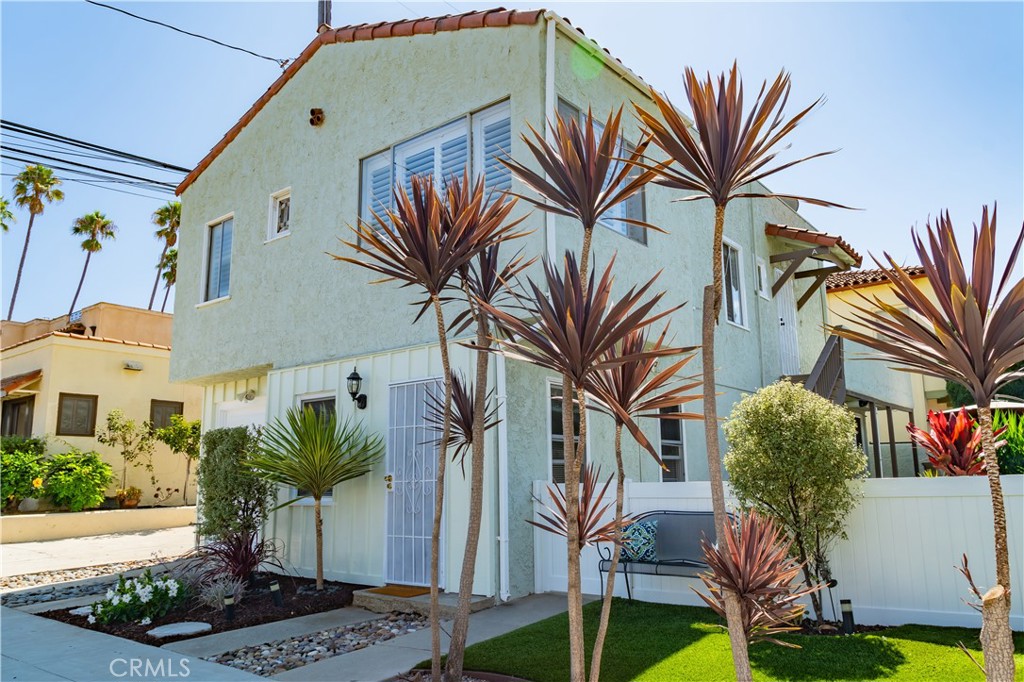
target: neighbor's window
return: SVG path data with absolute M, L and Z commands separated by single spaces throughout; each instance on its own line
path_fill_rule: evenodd
M 551 430 L 550 434 L 551 452 L 551 478 L 554 483 L 565 483 L 565 442 L 562 417 L 563 413 L 562 388 L 560 384 L 551 384 L 549 388 L 550 414 Z M 580 419 L 578 402 L 574 399 L 573 403 L 574 447 L 579 445 L 579 431 Z M 584 453 L 584 460 L 581 464 L 581 472 L 585 465 L 586 453 Z
M 2 436 L 15 436 L 30 437 L 31 433 L 35 396 L 31 395 L 25 397 L 7 400 L 2 403 Z
M 765 260 L 758 256 L 755 261 L 756 282 L 757 292 L 763 299 L 770 299 L 770 289 L 768 277 L 768 272 Z
M 285 189 L 271 195 L 270 210 L 270 216 L 267 239 L 269 240 L 286 235 L 290 233 L 290 189 Z
M 308 408 L 312 409 L 319 417 L 328 417 L 335 414 L 336 410 L 336 399 L 332 397 L 301 399 L 300 404 L 303 409 Z M 308 495 L 310 491 L 300 488 L 295 492 L 296 496 Z M 333 489 L 327 491 L 322 499 L 333 498 Z
M 746 326 L 744 297 L 742 283 L 742 272 L 739 248 L 732 244 L 723 243 L 723 306 L 725 310 L 727 320 L 741 326 Z
M 660 455 L 667 469 L 662 471 L 662 482 L 668 482 L 686 481 L 684 461 L 683 428 L 682 421 L 676 418 L 663 418 L 659 420 L 660 426 Z M 673 406 L 659 409 L 660 414 L 672 414 L 681 412 L 678 406 Z
M 66 393 L 59 393 L 58 418 L 56 436 L 95 436 L 96 413 L 98 396 Z
M 171 426 L 171 415 L 183 415 L 184 402 L 157 400 L 151 400 L 150 419 L 153 428 L 165 428 Z
M 228 218 L 220 222 L 209 226 L 205 300 L 209 301 L 228 296 L 229 292 L 233 218 Z
M 429 131 L 365 159 L 361 162 L 361 182 L 360 215 L 365 220 L 372 220 L 371 211 L 381 215 L 393 205 L 393 188 L 395 183 L 401 183 L 407 193 L 411 191 L 412 176 L 429 176 L 442 186 L 454 175 L 461 177 L 468 166 L 474 177 L 484 176 L 486 190 L 499 192 L 511 188 L 511 172 L 497 160 L 508 155 L 512 137 L 510 104 L 506 101 Z

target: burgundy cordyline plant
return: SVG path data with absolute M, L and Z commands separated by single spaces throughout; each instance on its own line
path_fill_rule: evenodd
M 875 258 L 899 303 L 887 303 L 876 296 L 870 298 L 860 295 L 863 303 L 854 305 L 852 318 L 864 331 L 833 327 L 833 332 L 877 351 L 881 360 L 898 363 L 897 368 L 960 383 L 968 388 L 977 404 L 983 454 L 992 502 L 995 546 L 996 584 L 981 596 L 983 622 L 981 638 L 988 680 L 1013 680 L 1015 675 L 1014 648 L 1010 623 L 1010 571 L 1005 511 L 990 403 L 999 388 L 1022 375 L 1013 368 L 1024 360 L 1024 336 L 1021 332 L 1021 321 L 1024 317 L 1024 279 L 1014 273 L 1024 240 L 1023 224 L 1000 275 L 996 257 L 996 209 L 990 215 L 987 206 L 983 207 L 980 225 L 975 225 L 970 269 L 965 265 L 948 211 L 927 224 L 925 238 L 912 230 L 913 245 L 934 295 L 934 302 L 893 258 L 885 253 L 885 264 Z
M 984 475 L 986 471 L 986 464 L 981 445 L 981 432 L 975 420 L 970 416 L 965 408 L 961 409 L 948 417 L 944 412 L 929 411 L 927 418 L 930 428 L 926 430 L 911 424 L 906 425 L 911 439 L 924 449 L 934 470 L 949 476 L 967 476 Z M 994 433 L 995 437 L 1001 436 L 1003 429 Z M 997 447 L 1002 444 L 997 442 Z
M 831 202 L 799 196 L 774 193 L 755 183 L 780 171 L 808 160 L 833 153 L 823 152 L 777 165 L 771 165 L 778 153 L 787 146 L 784 142 L 803 118 L 822 102 L 820 98 L 788 120 L 783 116 L 791 87 L 789 75 L 782 70 L 771 85 L 763 84 L 750 111 L 745 114 L 742 83 L 735 62 L 731 71 L 718 77 L 700 80 L 691 68 L 685 68 L 684 86 L 693 117 L 692 127 L 671 102 L 652 88 L 650 94 L 658 108 L 655 113 L 636 106 L 637 115 L 648 130 L 653 144 L 666 154 L 672 165 L 646 166 L 658 176 L 654 183 L 690 193 L 680 201 L 711 200 L 715 208 L 712 249 L 713 284 L 704 289 L 702 320 L 702 358 L 704 391 L 711 397 L 715 392 L 715 332 L 722 301 L 723 237 L 726 208 L 731 200 L 741 198 L 792 198 L 822 206 L 840 206 Z M 716 529 L 720 543 L 727 531 L 716 400 L 704 400 L 705 437 Z M 752 677 L 737 602 L 727 589 L 724 596 L 735 670 L 739 681 L 746 682 Z

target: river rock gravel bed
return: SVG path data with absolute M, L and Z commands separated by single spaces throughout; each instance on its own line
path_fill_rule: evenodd
M 325 630 L 296 638 L 271 642 L 243 648 L 205 659 L 213 662 L 229 666 L 257 675 L 268 677 L 315 662 L 360 649 L 427 627 L 428 623 L 426 617 L 410 614 L 392 613 L 384 617 L 359 624 Z
M 153 559 L 127 561 L 80 568 L 59 570 L 0 577 L 0 592 L 86 579 L 108 575 L 114 575 L 131 570 L 165 563 L 169 559 Z

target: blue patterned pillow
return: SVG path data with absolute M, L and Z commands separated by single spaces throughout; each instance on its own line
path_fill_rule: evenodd
M 634 522 L 627 526 L 623 532 L 623 538 L 622 555 L 624 560 L 638 562 L 656 562 L 656 547 L 657 519 Z

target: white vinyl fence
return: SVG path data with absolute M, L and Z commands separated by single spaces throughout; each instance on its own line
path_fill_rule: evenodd
M 848 539 L 837 542 L 829 557 L 838 586 L 832 591 L 837 609 L 839 599 L 851 599 L 857 623 L 892 625 L 911 623 L 980 627 L 981 616 L 961 600 L 968 596 L 965 578 L 955 569 L 966 552 L 975 581 L 983 591 L 995 582 L 991 501 L 986 477 L 930 478 L 871 479 L 863 481 L 863 499 L 847 520 Z M 628 515 L 657 510 L 711 510 L 710 485 L 706 482 L 668 483 L 627 483 L 625 509 Z M 1013 594 L 1011 624 L 1014 630 L 1024 629 L 1024 475 L 1002 476 L 1007 518 Z M 564 539 L 535 528 L 535 576 L 537 592 L 563 592 L 567 589 Z M 634 598 L 653 602 L 704 605 L 689 587 L 702 587 L 700 580 L 679 577 L 631 575 Z M 584 594 L 603 594 L 597 568 L 599 557 L 595 548 L 585 548 L 582 559 L 582 582 Z M 534 494 L 542 500 L 547 500 L 546 482 L 534 482 Z M 832 618 L 827 589 L 823 593 L 825 617 Z M 625 584 L 620 573 L 615 594 L 626 597 Z

